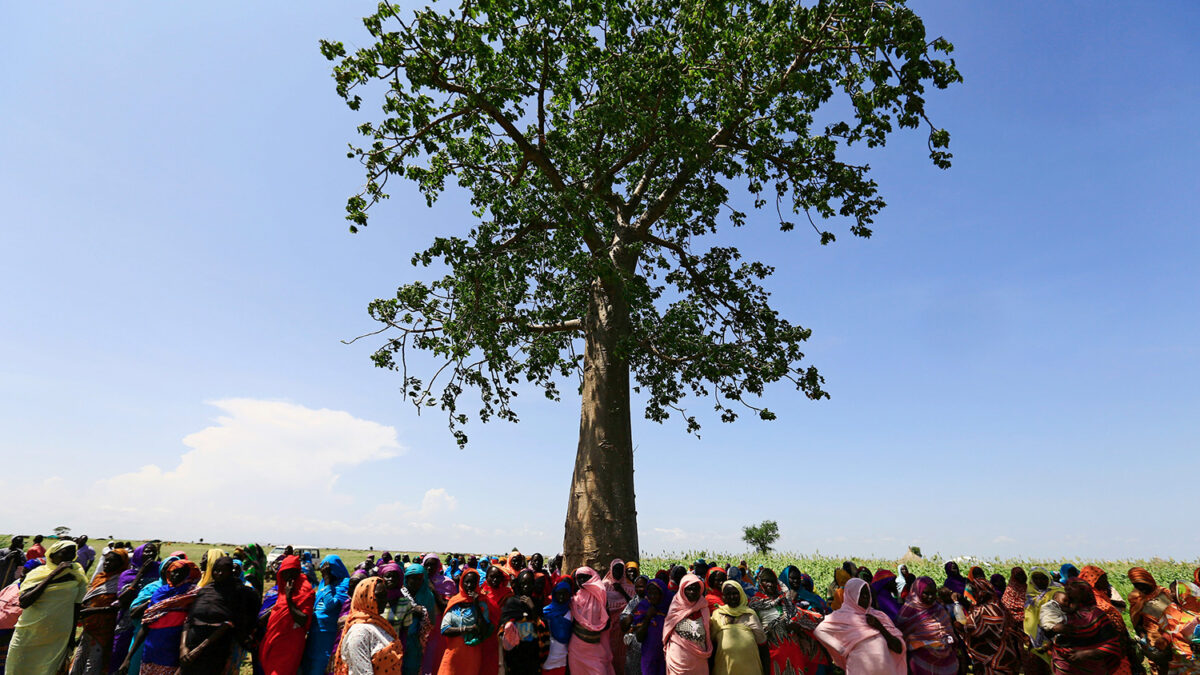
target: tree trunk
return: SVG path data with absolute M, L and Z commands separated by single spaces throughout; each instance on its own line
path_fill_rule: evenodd
M 588 313 L 584 324 L 585 342 L 580 430 L 566 521 L 563 553 L 565 569 L 571 570 L 584 565 L 592 566 L 603 575 L 612 559 L 635 560 L 639 555 L 635 500 L 630 408 L 629 360 L 618 353 L 618 344 L 630 331 L 629 310 L 621 292 L 612 290 L 598 279 L 592 282 Z

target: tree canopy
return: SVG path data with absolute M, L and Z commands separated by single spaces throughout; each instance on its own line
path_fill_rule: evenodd
M 839 227 L 868 238 L 883 202 L 868 165 L 845 160 L 848 147 L 881 147 L 895 129 L 926 127 L 931 162 L 949 166 L 948 135 L 925 115 L 926 86 L 944 88 L 961 79 L 944 38 L 928 39 L 922 20 L 900 0 L 717 0 L 680 2 L 663 0 L 463 0 L 454 7 L 424 8 L 406 15 L 385 1 L 364 22 L 372 43 L 349 53 L 341 41 L 321 41 L 322 53 L 333 62 L 337 91 L 355 111 L 369 99 L 379 110 L 357 128 L 366 141 L 349 150 L 366 168 L 365 187 L 346 204 L 352 232 L 366 225 L 370 208 L 386 197 L 391 177 L 412 180 L 431 205 L 454 184 L 468 194 L 477 221 L 464 236 L 440 234 L 412 257 L 413 265 L 446 270 L 434 279 L 411 281 L 368 307 L 386 339 L 373 357 L 378 366 L 402 371 L 405 394 L 420 407 L 441 406 L 460 444 L 466 443 L 461 395 L 470 388 L 479 394 L 478 418 L 518 419 L 512 405 L 519 383 L 527 382 L 557 401 L 560 384 L 581 374 L 577 340 L 584 332 L 593 280 L 620 303 L 629 320 L 615 348 L 629 366 L 633 388 L 645 398 L 645 417 L 659 422 L 681 414 L 691 432 L 700 427 L 684 398 L 710 400 L 724 422 L 747 410 L 766 420 L 776 414 L 757 400 L 767 384 L 784 380 L 811 399 L 827 397 L 819 372 L 801 362 L 809 330 L 777 314 L 764 284 L 773 267 L 743 258 L 737 248 L 703 241 L 722 226 L 743 227 L 752 218 L 730 198 L 750 192 L 754 211 L 786 231 L 803 221 L 822 245 L 834 241 Z M 409 372 L 405 356 L 410 347 L 432 353 L 445 365 L 428 379 Z M 409 219 L 413 232 L 434 230 Z
M 764 554 L 770 551 L 773 545 L 778 539 L 780 535 L 777 522 L 773 520 L 766 520 L 756 525 L 748 525 L 743 527 L 743 541 L 754 547 L 758 553 Z

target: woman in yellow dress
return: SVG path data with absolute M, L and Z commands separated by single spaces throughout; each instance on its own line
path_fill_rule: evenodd
M 750 607 L 744 590 L 740 583 L 731 580 L 722 583 L 721 592 L 724 603 L 713 611 L 710 621 L 712 642 L 715 649 L 713 675 L 762 675 L 763 669 L 760 647 L 766 643 L 766 635 L 757 613 Z
M 22 582 L 19 602 L 23 610 L 15 628 L 6 665 L 6 672 L 24 675 L 53 675 L 59 671 L 74 645 L 74 628 L 88 584 L 82 566 L 75 561 L 77 549 L 74 541 L 62 540 L 53 545 L 48 554 L 48 563 L 31 571 Z

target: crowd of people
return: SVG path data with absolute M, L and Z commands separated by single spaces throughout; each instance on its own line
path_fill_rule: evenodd
M 1162 587 L 1146 569 L 1135 567 L 1126 572 L 1135 590 L 1122 599 L 1100 567 L 1012 568 L 1007 576 L 971 567 L 965 577 L 955 562 L 945 563 L 945 578 L 916 577 L 905 567 L 872 570 L 847 561 L 822 588 L 798 567 L 748 569 L 746 563 L 671 565 L 649 574 L 633 561 L 614 560 L 601 571 L 588 567 L 563 571 L 561 557 L 526 556 L 515 550 L 505 556 L 371 555 L 351 568 L 336 554 L 317 561 L 289 549 L 270 565 L 260 545 L 209 550 L 197 561 L 182 551 L 160 552 L 160 542 L 110 542 L 98 556 L 83 538 L 57 540 L 47 547 L 39 535 L 28 550 L 17 536 L 0 555 L 0 670 L 10 675 L 234 674 L 246 663 L 263 675 L 566 675 L 801 675 L 1084 674 L 1200 675 L 1200 572 Z

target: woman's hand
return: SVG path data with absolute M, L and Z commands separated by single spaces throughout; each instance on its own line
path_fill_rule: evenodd
M 880 620 L 876 616 L 868 614 L 866 618 L 866 623 L 871 627 L 877 630 L 883 630 L 883 626 Z

